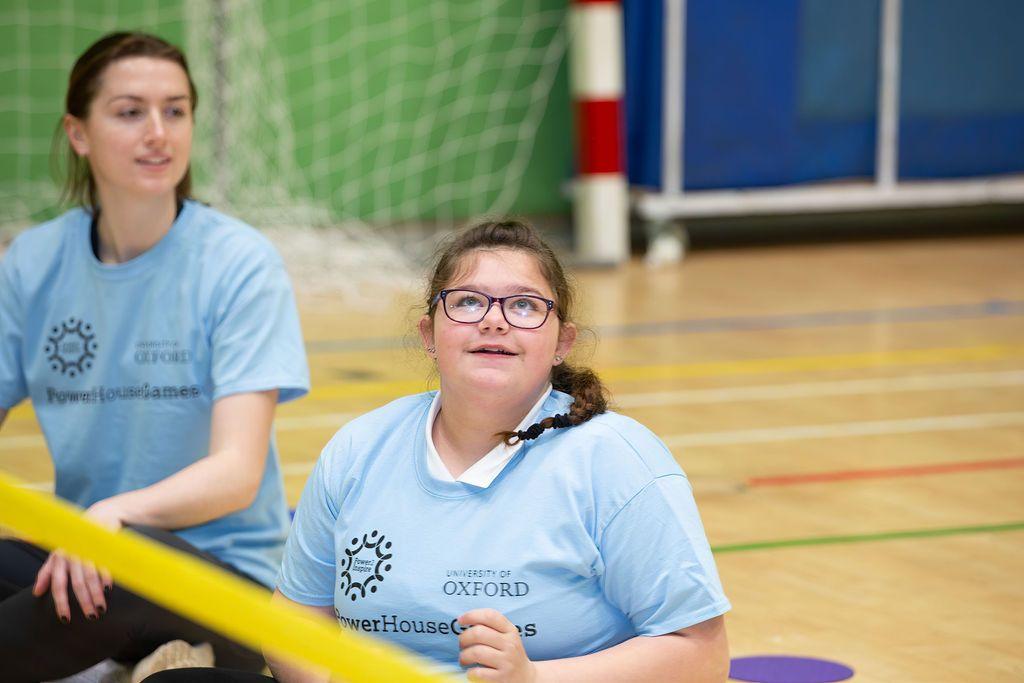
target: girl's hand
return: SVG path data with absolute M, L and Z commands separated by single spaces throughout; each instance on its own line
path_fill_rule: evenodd
M 501 613 L 493 609 L 476 609 L 459 616 L 458 621 L 466 629 L 459 635 L 460 654 L 459 663 L 466 667 L 474 667 L 467 672 L 470 681 L 496 681 L 504 683 L 534 683 L 536 679 L 536 667 L 527 655 L 517 628 Z

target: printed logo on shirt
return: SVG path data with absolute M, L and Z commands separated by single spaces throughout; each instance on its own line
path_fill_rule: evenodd
M 139 341 L 135 343 L 134 362 L 139 365 L 172 364 L 188 364 L 194 360 L 194 352 L 190 349 L 180 348 L 179 342 L 175 340 L 165 339 L 158 340 Z
M 51 327 L 44 350 L 52 370 L 72 378 L 82 374 L 92 366 L 98 344 L 95 339 L 96 335 L 90 324 L 78 318 L 70 317 L 66 321 Z
M 529 583 L 517 579 L 512 570 L 508 569 L 474 568 L 447 569 L 445 580 L 442 586 L 442 592 L 447 596 L 455 596 L 505 598 L 514 598 L 523 597 L 529 594 L 530 588 Z
M 46 403 L 57 405 L 98 404 L 129 400 L 163 401 L 172 400 L 196 400 L 203 397 L 203 389 L 198 385 L 153 385 L 147 383 L 139 385 L 111 386 L 99 385 L 82 389 L 63 389 L 46 386 Z
M 433 635 L 459 635 L 468 628 L 459 624 L 457 618 L 448 618 L 437 615 L 434 619 L 394 614 L 389 615 L 381 614 L 379 618 L 350 617 L 343 615 L 336 606 L 334 612 L 340 625 L 351 630 L 369 633 L 409 633 Z M 528 623 L 523 626 L 513 624 L 522 638 L 537 636 L 538 631 L 537 623 Z
M 393 566 L 389 563 L 393 556 L 390 550 L 393 544 L 385 539 L 385 535 L 376 530 L 351 539 L 350 547 L 344 550 L 345 557 L 340 561 L 339 589 L 353 601 L 360 597 L 365 598 L 368 593 L 376 593 L 379 585 L 383 580 L 385 573 L 390 571 Z

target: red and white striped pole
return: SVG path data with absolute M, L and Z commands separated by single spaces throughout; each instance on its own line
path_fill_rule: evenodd
M 614 264 L 627 260 L 629 253 L 628 188 L 625 172 L 625 151 L 623 141 L 623 94 L 624 74 L 621 0 L 574 0 L 570 10 L 570 86 L 576 109 L 578 174 L 574 190 L 574 223 L 577 257 L 585 263 Z

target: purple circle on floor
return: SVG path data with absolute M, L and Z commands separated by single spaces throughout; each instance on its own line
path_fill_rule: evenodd
M 839 663 L 814 658 L 780 655 L 769 655 L 734 658 L 731 662 L 729 679 L 757 683 L 832 683 L 849 679 L 854 673 L 852 669 Z

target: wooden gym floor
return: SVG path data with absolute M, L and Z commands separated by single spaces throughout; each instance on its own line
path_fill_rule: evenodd
M 682 265 L 651 271 L 636 263 L 618 270 L 579 272 L 584 320 L 600 338 L 576 355 L 596 367 L 612 388 L 617 408 L 650 426 L 666 441 L 690 477 L 733 609 L 727 619 L 733 656 L 776 653 L 822 657 L 848 664 L 860 683 L 1024 681 L 1024 235 L 738 249 L 692 253 Z M 412 297 L 375 313 L 347 310 L 338 301 L 300 297 L 314 388 L 309 397 L 280 408 L 276 427 L 290 502 L 295 504 L 307 473 L 326 440 L 349 418 L 398 396 L 433 386 L 428 366 L 413 339 Z M 53 474 L 29 406 L 14 409 L 0 433 L 0 468 L 45 489 Z

